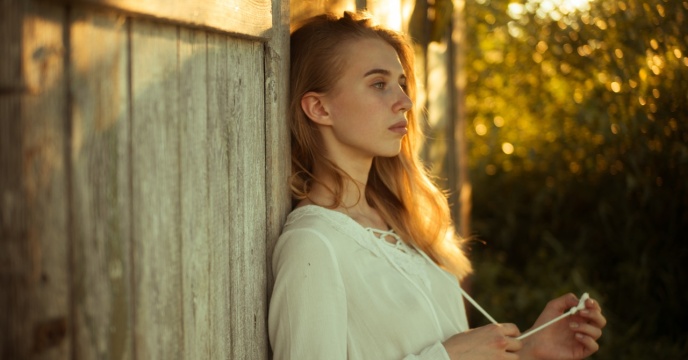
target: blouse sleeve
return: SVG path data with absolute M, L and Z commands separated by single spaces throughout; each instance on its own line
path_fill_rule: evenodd
M 439 341 L 424 349 L 419 354 L 415 355 L 411 355 L 405 356 L 403 360 L 451 360 L 445 348 Z
M 275 282 L 270 304 L 268 322 L 270 339 L 273 350 L 274 360 L 346 359 L 347 349 L 347 313 L 345 289 L 334 252 L 330 244 L 320 233 L 306 229 L 298 229 L 282 234 L 273 255 L 273 269 L 275 276 Z

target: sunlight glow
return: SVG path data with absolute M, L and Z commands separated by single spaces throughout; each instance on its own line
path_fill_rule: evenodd
M 589 4 L 591 0 L 540 0 L 540 8 L 549 13 L 552 13 L 553 11 L 557 11 L 562 14 L 566 14 L 571 13 L 578 11 L 585 11 L 589 10 Z M 530 0 L 533 2 L 537 2 L 537 0 Z
M 526 12 L 534 13 L 541 18 L 549 17 L 556 21 L 569 14 L 577 12 L 587 12 L 590 8 L 590 2 L 594 0 L 527 0 L 524 4 L 512 2 L 508 6 L 507 12 L 513 19 L 517 20 L 521 19 Z

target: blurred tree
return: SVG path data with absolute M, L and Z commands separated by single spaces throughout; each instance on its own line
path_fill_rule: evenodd
M 522 330 L 528 328 L 548 299 L 569 291 L 580 293 L 588 291 L 602 302 L 609 321 L 597 359 L 688 358 L 688 291 L 686 287 L 688 252 L 688 105 L 688 1 L 664 0 L 575 1 L 557 0 L 468 0 L 466 4 L 468 84 L 466 100 L 469 122 L 470 165 L 473 188 L 473 229 L 481 243 L 473 243 L 473 257 L 476 269 L 472 287 L 479 301 L 500 321 L 516 322 Z M 476 325 L 485 322 L 477 315 L 472 315 Z

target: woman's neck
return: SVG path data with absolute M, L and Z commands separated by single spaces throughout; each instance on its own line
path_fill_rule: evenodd
M 318 179 L 318 182 L 313 182 L 312 186 L 309 192 L 309 197 L 313 203 L 324 206 L 328 206 L 332 204 L 338 203 L 340 208 L 349 209 L 354 209 L 360 207 L 365 207 L 368 205 L 365 197 L 365 192 L 368 174 L 363 175 L 361 172 L 354 174 L 346 172 L 349 176 L 341 175 L 342 185 L 341 193 L 339 195 L 339 199 L 336 199 L 334 193 L 337 189 L 337 183 L 336 178 L 337 174 L 333 174 L 316 167 L 314 170 L 314 177 Z
M 334 210 L 344 213 L 365 227 L 371 227 L 385 230 L 389 227 L 382 218 L 377 210 L 370 205 L 365 196 L 368 177 L 370 166 L 364 172 L 360 168 L 358 172 L 347 172 L 348 176 L 342 176 L 343 185 L 339 205 Z M 334 175 L 326 171 L 322 171 L 316 167 L 314 174 L 319 181 L 313 183 L 309 193 L 309 198 L 299 205 L 312 204 L 328 207 L 333 204 L 337 203 L 333 192 L 337 189 Z

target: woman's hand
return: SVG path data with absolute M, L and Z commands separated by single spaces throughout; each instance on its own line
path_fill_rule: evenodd
M 596 352 L 599 348 L 597 341 L 602 334 L 602 329 L 606 324 L 606 320 L 598 303 L 592 299 L 588 299 L 585 303 L 585 308 L 571 316 L 561 320 L 523 340 L 523 347 L 519 353 L 523 359 L 572 360 L 585 358 Z M 574 294 L 568 294 L 549 302 L 535 323 L 534 328 L 560 315 L 578 304 L 578 300 Z
M 515 339 L 520 333 L 517 327 L 512 324 L 503 324 L 495 325 L 493 324 L 469 330 L 465 332 L 457 334 L 446 340 L 443 344 L 451 360 L 478 360 L 482 359 L 489 360 L 512 359 L 518 359 L 518 355 L 514 353 L 522 348 L 520 340 Z

